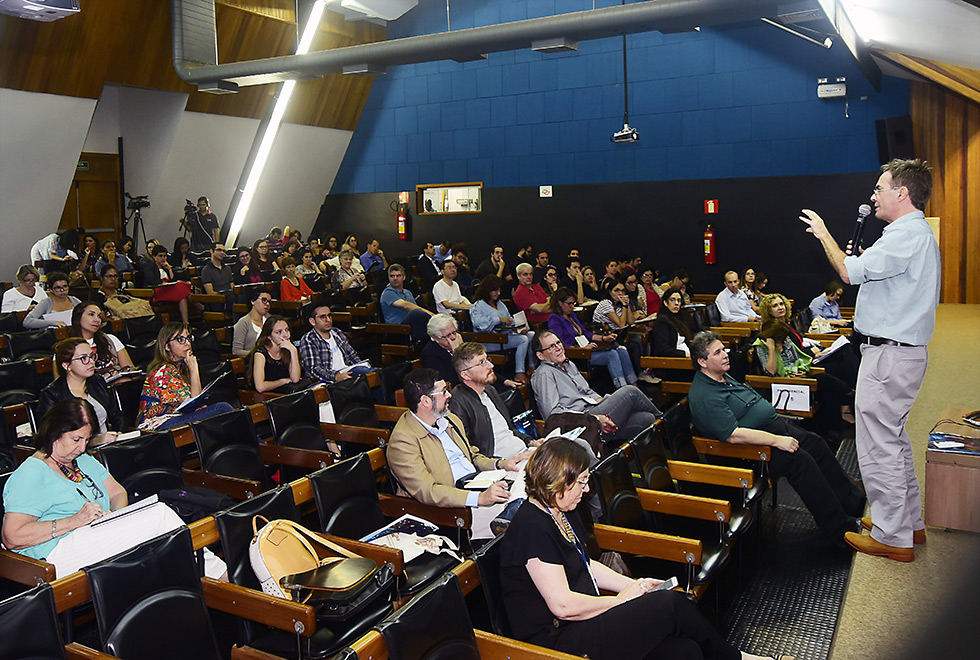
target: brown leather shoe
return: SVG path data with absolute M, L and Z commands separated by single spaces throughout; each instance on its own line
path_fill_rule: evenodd
M 926 533 L 925 529 L 913 531 L 913 544 L 921 544 L 926 542 Z M 863 528 L 869 531 L 873 529 L 872 517 L 861 517 L 861 523 Z
M 914 560 L 914 550 L 911 548 L 904 548 L 889 546 L 881 543 L 869 536 L 852 532 L 847 532 L 844 536 L 845 542 L 856 550 L 860 552 L 874 556 L 882 556 L 893 560 L 905 562 L 910 562 Z

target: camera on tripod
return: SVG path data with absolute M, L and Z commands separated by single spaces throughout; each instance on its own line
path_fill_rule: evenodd
M 125 193 L 126 198 L 128 199 L 127 208 L 129 210 L 138 210 L 142 208 L 149 207 L 150 203 L 147 195 L 133 197 L 129 193 Z
M 187 216 L 191 215 L 195 215 L 197 211 L 197 207 L 194 202 L 188 199 L 185 199 L 184 215 Z

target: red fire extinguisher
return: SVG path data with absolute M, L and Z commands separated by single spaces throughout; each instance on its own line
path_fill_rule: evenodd
M 396 217 L 398 236 L 400 240 L 408 240 L 408 220 L 407 209 L 408 205 L 403 203 L 399 203 Z
M 704 233 L 704 254 L 705 264 L 711 265 L 716 263 L 715 240 L 715 234 L 711 227 L 710 223 Z

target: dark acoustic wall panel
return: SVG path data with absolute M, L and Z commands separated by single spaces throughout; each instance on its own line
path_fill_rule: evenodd
M 328 195 L 312 233 L 319 236 L 337 235 L 341 242 L 348 233 L 356 234 L 362 245 L 377 237 L 389 261 L 419 254 L 426 241 L 467 242 L 472 268 L 486 257 L 493 243 L 501 242 L 510 262 L 524 239 L 549 251 L 552 263 L 562 265 L 570 247 L 579 247 L 586 262 L 600 270 L 603 257 L 639 256 L 665 274 L 682 265 L 690 271 L 696 293 L 720 292 L 725 270 L 751 267 L 769 274 L 770 289 L 807 303 L 835 276 L 820 246 L 798 219 L 801 208 L 812 208 L 822 215 L 840 244 L 849 240 L 859 204 L 867 203 L 878 174 L 871 172 L 858 174 L 689 181 L 616 183 L 555 187 L 553 198 L 541 198 L 537 187 L 484 189 L 481 214 L 411 215 L 409 241 L 398 241 L 393 205 L 398 193 L 375 193 Z M 716 265 L 703 264 L 703 233 L 709 221 L 715 231 L 718 257 Z M 883 224 L 873 219 L 865 235 L 867 244 L 879 237 Z M 719 214 L 705 215 L 705 200 L 718 199 Z M 847 286 L 843 303 L 852 306 L 856 289 Z M 416 208 L 413 191 L 410 208 Z

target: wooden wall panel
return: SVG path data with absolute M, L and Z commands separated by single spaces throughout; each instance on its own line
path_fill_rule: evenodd
M 935 171 L 934 190 L 926 211 L 927 216 L 936 216 L 941 219 L 942 287 L 942 302 L 980 304 L 980 105 L 931 82 L 913 82 L 911 90 L 911 110 L 914 138 L 917 154 L 931 163 Z
M 81 14 L 47 24 L 0 16 L 0 86 L 25 91 L 98 99 L 106 82 L 189 93 L 187 110 L 258 119 L 266 113 L 273 89 L 271 85 L 248 87 L 233 95 L 213 95 L 196 92 L 196 88 L 180 81 L 172 67 L 170 4 L 162 0 L 102 0 L 84 3 Z M 289 19 L 294 15 L 286 0 L 219 0 L 216 13 L 219 62 L 249 60 L 292 53 L 295 46 L 296 26 Z M 354 130 L 371 86 L 372 77 L 354 78 L 335 75 L 300 83 L 286 121 L 307 125 Z M 385 39 L 385 28 L 366 22 L 346 22 L 341 15 L 327 11 L 314 48 L 325 49 Z

